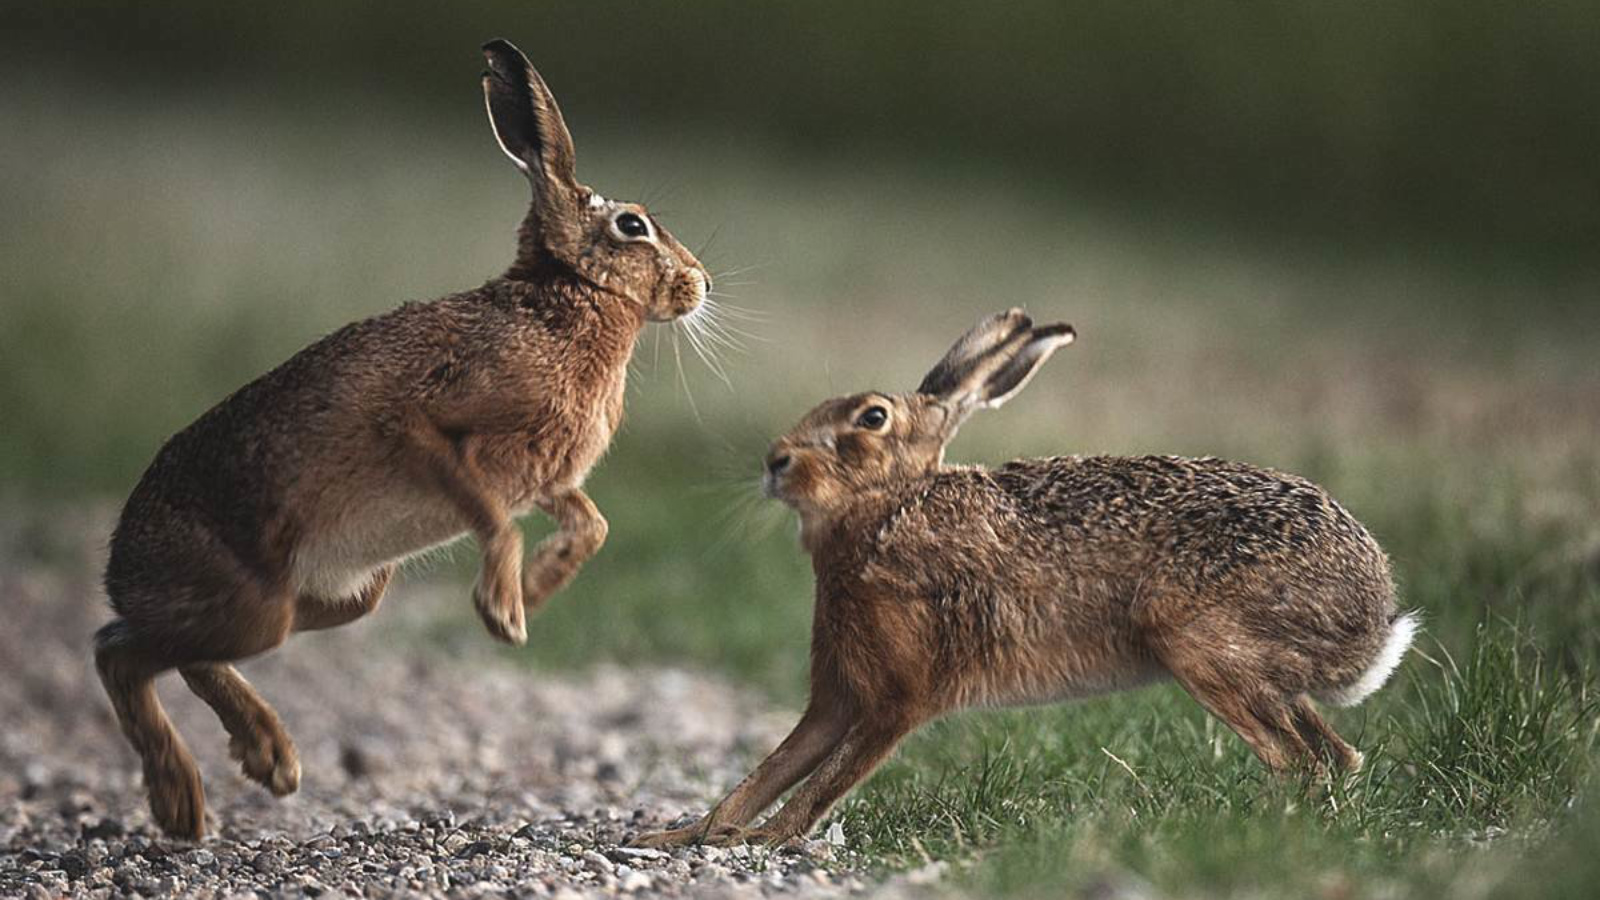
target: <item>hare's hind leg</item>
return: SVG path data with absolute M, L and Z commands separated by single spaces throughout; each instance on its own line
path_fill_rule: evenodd
M 239 762 L 244 773 L 279 797 L 298 789 L 301 771 L 297 750 L 275 710 L 254 689 L 233 666 L 223 663 L 205 663 L 181 667 L 180 672 L 189 688 L 215 711 L 230 736 L 230 755 Z M 376 609 L 396 568 L 393 564 L 381 568 L 358 594 L 338 602 L 304 595 L 296 599 L 293 620 L 294 631 L 324 630 L 356 620 Z
M 115 607 L 124 611 L 124 618 L 103 628 L 97 636 L 96 659 L 101 678 L 127 737 L 141 757 L 152 813 L 163 830 L 181 837 L 198 838 L 204 831 L 204 792 L 195 762 L 160 705 L 152 683 L 155 676 L 173 667 L 182 669 L 187 681 L 198 672 L 199 693 L 229 722 L 230 717 L 241 720 L 248 710 L 237 689 L 243 680 L 199 672 L 204 666 L 250 657 L 279 645 L 287 636 L 293 623 L 292 597 L 220 569 L 214 569 L 182 586 L 172 585 L 170 594 L 127 597 Z M 247 697 L 260 700 L 245 686 Z
M 175 836 L 196 840 L 204 833 L 205 802 L 202 781 L 192 756 L 164 711 L 154 687 L 154 677 L 173 667 L 172 662 L 137 638 L 127 622 L 118 619 L 97 632 L 95 656 L 98 673 L 113 706 L 122 731 L 141 759 L 145 783 L 153 816 L 162 830 Z
M 277 796 L 284 796 L 297 790 L 301 772 L 296 748 L 276 713 L 232 665 L 221 663 L 206 663 L 181 667 L 180 672 L 188 687 L 213 709 L 230 735 L 230 755 L 240 763 L 244 774 L 261 784 Z
M 1246 660 L 1231 654 L 1219 654 L 1215 645 L 1202 630 L 1191 628 L 1157 643 L 1156 652 L 1160 661 L 1194 699 L 1238 734 L 1265 765 L 1277 773 L 1315 762 L 1315 756 L 1299 730 L 1286 696 L 1274 686 L 1267 673 L 1255 670 Z
M 1174 676 L 1200 705 L 1227 724 L 1251 749 L 1264 765 L 1275 772 L 1284 773 L 1314 762 L 1315 758 L 1306 742 L 1297 729 L 1289 708 L 1283 701 L 1237 686 L 1215 682 L 1189 674 L 1174 672 Z

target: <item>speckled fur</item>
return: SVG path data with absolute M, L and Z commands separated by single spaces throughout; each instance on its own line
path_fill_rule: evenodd
M 987 319 L 958 343 L 915 393 L 862 393 L 822 403 L 772 448 L 768 489 L 798 510 L 816 578 L 810 706 L 793 735 L 706 817 L 688 828 L 641 837 L 639 843 L 782 841 L 804 834 L 906 735 L 934 717 L 967 707 L 1026 705 L 1089 696 L 1173 676 L 1276 771 L 1325 762 L 1354 769 L 1361 757 L 1320 718 L 1307 696 L 1344 689 L 1364 678 L 1389 640 L 1409 641 L 1411 621 L 1400 630 L 1387 558 L 1367 531 L 1322 489 L 1297 476 L 1223 460 L 1170 457 L 1069 457 L 1016 461 L 993 470 L 942 464 L 943 447 L 972 411 L 1007 400 L 1072 333 L 1067 326 L 1036 327 L 1017 309 Z M 758 828 L 747 827 L 761 811 L 805 777 L 784 807 Z M 874 408 L 887 414 L 880 428 L 869 425 Z
M 698 261 L 637 205 L 607 201 L 576 181 L 571 140 L 553 97 L 519 50 L 500 40 L 486 45 L 485 95 L 496 139 L 533 186 L 533 201 L 518 234 L 518 255 L 507 273 L 477 289 L 400 308 L 338 330 L 230 396 L 167 442 L 132 492 L 112 539 L 105 584 L 116 619 L 97 634 L 96 661 L 124 731 L 142 759 L 155 820 L 172 835 L 196 838 L 205 831 L 203 790 L 193 762 L 155 695 L 151 679 L 172 667 L 221 717 L 245 773 L 279 795 L 296 790 L 300 774 L 297 753 L 276 714 L 228 663 L 277 647 L 292 631 L 337 627 L 375 609 L 400 560 L 472 532 L 485 555 L 473 600 L 493 636 L 516 644 L 526 640 L 524 616 L 567 583 L 605 540 L 607 525 L 580 487 L 621 423 L 627 365 L 644 324 L 684 316 L 703 300 L 710 282 Z M 523 565 L 521 533 L 513 518 L 536 508 L 554 517 L 559 527 Z M 627 235 L 615 222 L 626 213 L 651 222 L 645 235 Z

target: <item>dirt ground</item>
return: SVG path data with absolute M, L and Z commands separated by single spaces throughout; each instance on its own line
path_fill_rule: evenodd
M 89 637 L 108 616 L 98 583 L 109 513 L 100 511 L 0 521 L 0 667 L 0 896 L 558 896 L 603 894 L 747 896 L 824 896 L 898 888 L 858 873 L 834 834 L 787 850 L 632 851 L 617 846 L 628 835 L 704 809 L 782 736 L 794 715 L 714 677 L 682 671 L 599 668 L 588 673 L 554 675 L 520 667 L 466 617 L 441 627 L 438 619 L 468 601 L 463 587 L 410 579 L 399 584 L 374 616 L 343 629 L 301 636 L 241 669 L 280 712 L 298 745 L 304 770 L 300 792 L 279 802 L 243 777 L 226 753 L 226 737 L 215 717 L 170 674 L 161 681 L 162 696 L 204 773 L 212 819 L 210 835 L 198 845 L 166 839 L 153 829 L 143 798 L 137 760 L 119 733 L 92 669 Z

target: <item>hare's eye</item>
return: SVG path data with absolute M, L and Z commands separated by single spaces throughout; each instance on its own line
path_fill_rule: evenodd
M 888 420 L 888 411 L 882 406 L 872 406 L 861 413 L 856 420 L 856 425 L 861 428 L 872 430 L 876 430 L 882 427 Z
M 636 239 L 649 237 L 650 227 L 643 217 L 631 212 L 622 212 L 613 219 L 613 226 L 619 235 L 628 239 Z

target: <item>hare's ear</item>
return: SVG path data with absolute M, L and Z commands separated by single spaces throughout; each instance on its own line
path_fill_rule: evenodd
M 1035 328 L 1030 318 L 1016 308 L 986 318 L 960 338 L 924 378 L 917 392 L 937 397 L 957 414 L 950 424 L 956 427 L 973 409 L 998 407 L 1020 391 L 1055 350 L 1072 342 L 1076 334 L 1070 325 L 1058 324 Z
M 534 189 L 534 209 L 530 219 L 549 250 L 571 239 L 579 229 L 578 214 L 585 191 L 576 180 L 574 145 L 558 106 L 546 84 L 521 51 L 508 41 L 495 39 L 482 47 L 488 66 L 482 77 L 485 101 L 494 134 L 503 151 L 529 179 Z
M 1066 324 L 1055 324 L 1030 330 L 1027 338 L 1010 358 L 983 381 L 979 405 L 988 408 L 997 408 L 1021 391 L 1047 360 L 1056 350 L 1073 342 L 1076 336 L 1073 326 Z
M 495 135 L 503 151 L 529 178 L 548 180 L 569 188 L 576 188 L 574 146 L 556 101 L 541 77 L 521 52 L 507 40 L 495 39 L 482 47 L 489 67 L 482 76 L 487 109 Z

